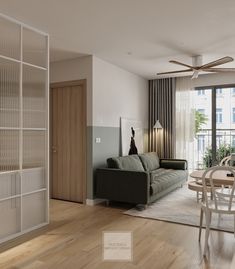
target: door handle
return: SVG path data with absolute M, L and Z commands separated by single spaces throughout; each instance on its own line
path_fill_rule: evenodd
M 57 153 L 57 148 L 56 147 L 52 147 L 52 151 L 53 153 Z

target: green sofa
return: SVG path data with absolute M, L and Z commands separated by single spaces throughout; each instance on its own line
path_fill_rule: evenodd
M 187 160 L 175 159 L 159 159 L 157 154 L 154 151 L 149 153 L 111 158 L 107 159 L 107 168 L 100 168 L 96 170 L 96 197 L 109 200 L 110 201 L 116 201 L 146 205 L 156 200 L 177 188 L 177 187 L 182 186 L 188 177 L 187 164 Z

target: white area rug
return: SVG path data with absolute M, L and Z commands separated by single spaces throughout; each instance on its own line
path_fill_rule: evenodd
M 150 205 L 144 210 L 140 211 L 135 208 L 133 208 L 123 213 L 125 214 L 137 217 L 147 218 L 166 221 L 175 223 L 191 225 L 192 226 L 199 226 L 200 214 L 200 203 L 196 203 L 196 192 L 189 190 L 188 189 L 186 184 L 183 188 L 179 188 L 162 198 L 158 200 L 154 203 Z M 218 230 L 233 232 L 233 215 L 222 215 L 219 220 L 218 214 L 212 214 L 212 219 L 211 228 Z M 205 221 L 205 215 L 204 218 Z

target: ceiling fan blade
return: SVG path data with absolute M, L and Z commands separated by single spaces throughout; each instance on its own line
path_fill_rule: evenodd
M 193 73 L 192 77 L 191 78 L 191 79 L 195 79 L 198 78 L 199 72 L 199 70 L 195 70 Z
M 212 67 L 223 64 L 230 62 L 232 62 L 234 59 L 231 57 L 228 56 L 224 57 L 214 61 L 201 66 L 200 69 L 203 69 Z
M 187 67 L 192 69 L 194 67 L 180 62 L 179 61 L 171 60 L 168 62 L 172 63 L 183 66 Z
M 175 71 L 165 72 L 157 73 L 157 75 L 171 74 L 178 73 L 189 72 L 193 70 L 191 69 L 187 69 L 183 70 Z
M 235 72 L 235 68 L 205 68 L 201 69 L 202 71 L 209 72 Z

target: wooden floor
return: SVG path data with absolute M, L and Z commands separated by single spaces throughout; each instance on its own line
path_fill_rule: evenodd
M 211 233 L 210 246 L 210 256 L 208 260 L 204 260 L 202 256 L 202 245 L 197 242 L 198 232 L 197 228 L 159 221 L 133 217 L 122 214 L 123 208 L 99 206 L 90 207 L 74 203 L 52 200 L 51 203 L 51 224 L 47 227 L 17 239 L 0 247 L 0 268 L 4 268 L 45 269 L 49 268 L 56 269 L 97 269 L 134 269 L 138 268 L 143 269 L 180 269 L 187 268 L 191 269 L 198 268 L 213 268 L 220 269 L 235 268 L 235 241 L 233 234 L 214 231 Z M 102 231 L 133 231 L 133 262 L 107 262 L 102 261 Z

